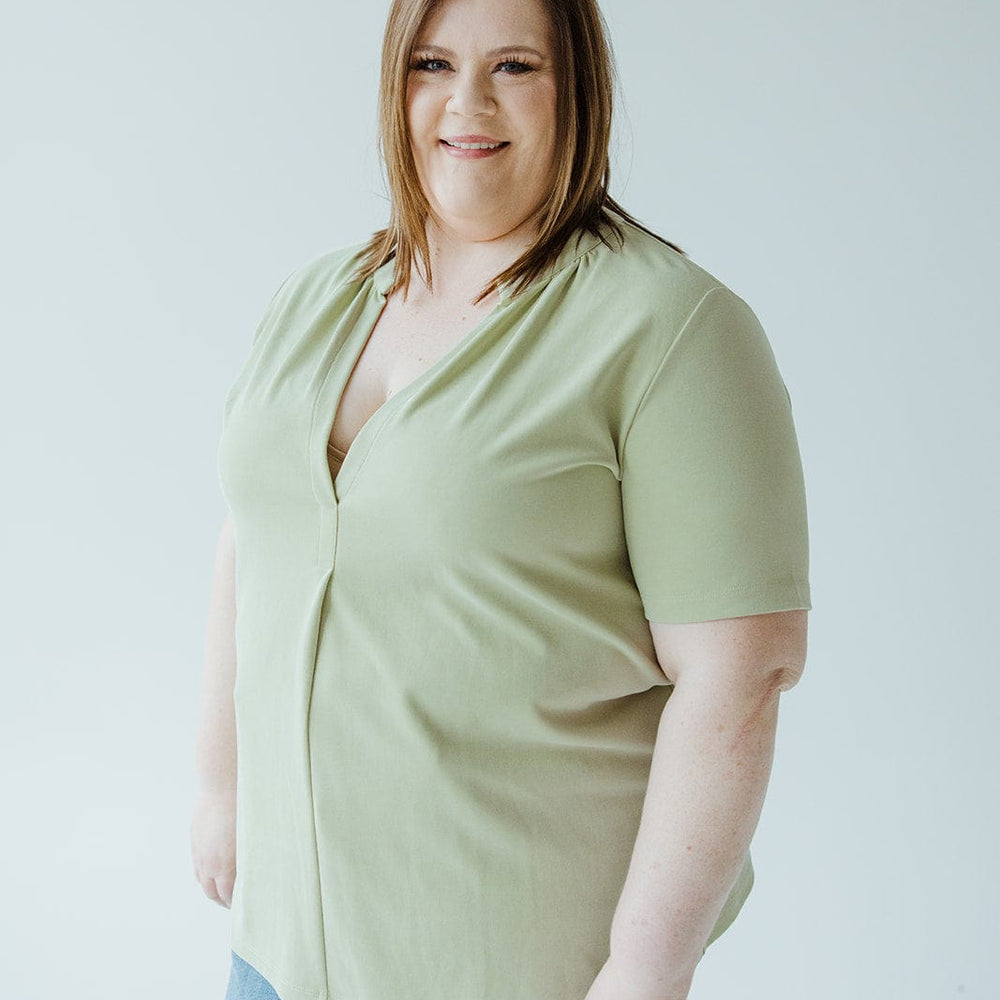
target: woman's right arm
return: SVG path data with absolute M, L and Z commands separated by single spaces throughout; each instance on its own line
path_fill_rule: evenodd
M 236 618 L 235 563 L 235 540 L 231 518 L 228 513 L 223 522 L 217 543 L 213 582 L 209 605 L 206 649 L 197 725 L 196 762 L 199 784 L 191 825 L 191 845 L 195 876 L 209 898 L 228 908 L 231 903 L 236 871 L 235 858 L 236 832 L 236 748 L 234 694 L 236 667 L 235 622 Z

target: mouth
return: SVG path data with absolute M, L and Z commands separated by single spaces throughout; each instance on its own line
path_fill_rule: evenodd
M 495 151 L 509 146 L 509 142 L 482 136 L 456 136 L 447 139 L 441 138 L 440 143 L 446 147 L 452 149 L 466 151 Z

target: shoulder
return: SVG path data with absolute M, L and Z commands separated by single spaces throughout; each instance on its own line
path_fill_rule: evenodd
M 619 221 L 624 240 L 620 242 L 611 235 L 611 247 L 601 244 L 600 264 L 603 279 L 638 306 L 644 304 L 652 311 L 660 312 L 664 308 L 690 311 L 709 293 L 726 298 L 739 298 L 734 291 L 707 269 L 654 236 L 627 222 Z
M 320 309 L 345 307 L 350 299 L 357 294 L 361 284 L 354 274 L 364 244 L 359 243 L 315 255 L 296 266 L 283 280 L 272 294 L 251 340 L 254 346 L 275 342 L 278 332 L 286 333 L 297 329 Z
M 623 237 L 620 241 L 612 231 L 605 231 L 605 240 L 588 234 L 580 244 L 570 295 L 581 303 L 586 303 L 589 317 L 599 320 L 604 331 L 612 330 L 623 339 L 622 347 L 630 346 L 646 356 L 649 362 L 662 357 L 682 334 L 692 339 L 700 329 L 723 329 L 737 336 L 748 329 L 758 336 L 760 327 L 755 313 L 741 297 L 707 269 L 650 234 L 629 223 L 619 219 Z
M 323 300 L 328 300 L 330 295 L 346 287 L 358 284 L 355 274 L 360 255 L 366 243 L 360 242 L 319 253 L 298 264 L 284 279 L 275 297 L 279 304 L 286 307 L 296 304 L 306 304 L 318 297 Z

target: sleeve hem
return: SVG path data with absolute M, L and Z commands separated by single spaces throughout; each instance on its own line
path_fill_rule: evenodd
M 648 621 L 666 624 L 692 623 L 791 610 L 811 610 L 810 588 L 805 580 L 793 580 L 763 587 L 757 586 L 739 587 L 707 594 L 687 595 L 659 599 L 643 598 L 643 609 Z

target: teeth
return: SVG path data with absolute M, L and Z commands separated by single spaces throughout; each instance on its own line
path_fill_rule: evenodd
M 450 142 L 445 139 L 445 143 L 455 148 L 470 150 L 477 149 L 495 149 L 500 147 L 503 143 L 490 144 L 488 143 L 464 143 Z

